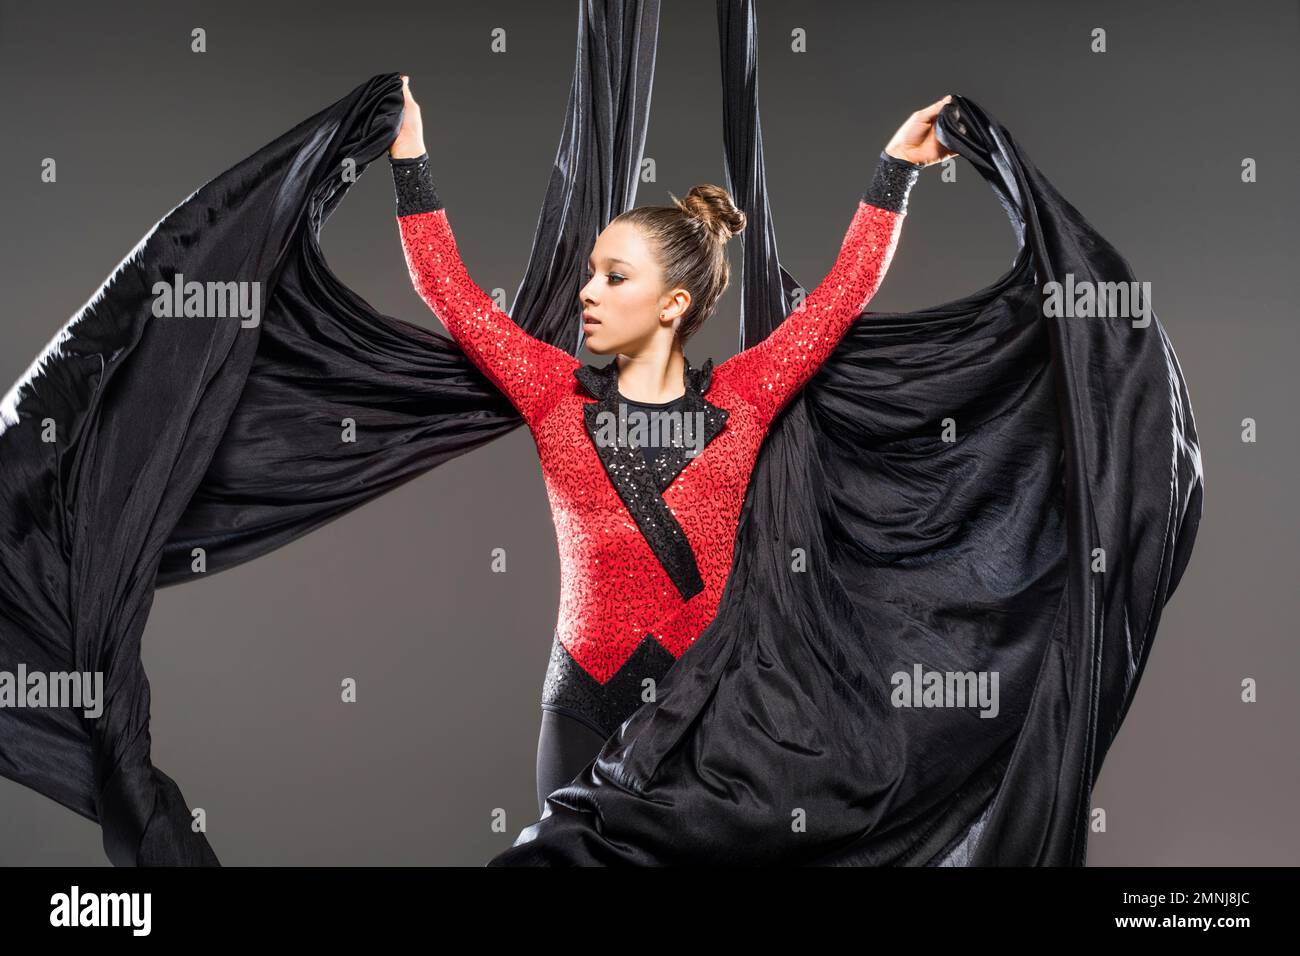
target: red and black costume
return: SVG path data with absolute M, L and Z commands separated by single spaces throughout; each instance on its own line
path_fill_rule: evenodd
M 712 620 L 732 562 L 737 523 L 750 474 L 769 425 L 792 396 L 814 374 L 879 287 L 898 242 L 909 192 L 921 168 L 881 153 L 872 182 L 859 201 L 832 270 L 768 338 L 713 368 L 712 359 L 697 368 L 686 361 L 685 393 L 674 407 L 685 413 L 703 413 L 703 450 L 692 459 L 684 447 L 668 447 L 649 460 L 637 448 L 596 441 L 598 415 L 619 410 L 617 360 L 586 366 L 565 351 L 527 334 L 470 278 L 430 175 L 428 156 L 392 161 L 402 242 L 414 287 L 470 358 L 518 408 L 535 440 L 554 521 L 561 564 L 561 598 L 541 706 L 579 720 L 604 739 L 641 704 L 644 679 L 659 679 Z

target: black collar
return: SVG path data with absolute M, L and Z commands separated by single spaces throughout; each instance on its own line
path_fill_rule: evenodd
M 616 395 L 618 380 L 618 365 L 616 357 L 603 365 L 587 364 L 574 369 L 573 375 L 593 397 L 600 399 L 605 397 L 612 390 Z M 684 357 L 684 383 L 687 393 L 694 391 L 702 396 L 710 387 L 713 368 L 713 359 L 707 359 L 702 367 L 696 368 L 691 364 L 689 358 Z
M 584 406 L 585 428 L 610 479 L 657 558 L 686 601 L 704 587 L 694 555 L 684 532 L 664 501 L 661 495 L 692 459 L 684 446 L 669 446 L 652 469 L 640 450 L 626 445 L 601 442 L 597 437 L 603 411 L 618 416 L 618 364 L 616 357 L 602 366 L 587 364 L 574 369 L 573 375 L 595 401 Z M 687 358 L 684 369 L 685 392 L 679 409 L 684 415 L 702 413 L 704 428 L 702 450 L 720 433 L 729 415 L 728 411 L 710 403 L 704 396 L 711 382 L 713 363 L 709 358 L 700 369 L 694 368 Z

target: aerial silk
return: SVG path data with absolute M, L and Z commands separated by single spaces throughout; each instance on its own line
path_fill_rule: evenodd
M 957 95 L 938 120 L 939 137 L 996 190 L 1020 244 L 1012 269 L 987 288 L 957 302 L 906 314 L 867 312 L 770 430 L 746 496 L 731 573 L 715 620 L 580 775 L 548 798 L 545 814 L 492 864 L 751 863 L 954 865 L 1082 865 L 1091 788 L 1135 691 L 1165 604 L 1186 569 L 1201 511 L 1201 462 L 1189 397 L 1171 343 L 1157 318 L 1062 316 L 1045 307 L 1047 283 L 1133 282 L 1130 266 L 1049 184 L 1002 126 L 970 99 Z M 156 224 L 0 404 L 0 673 L 102 672 L 103 712 L 94 718 L 73 707 L 0 707 L 0 772 L 99 823 L 114 865 L 217 865 L 217 858 L 175 782 L 149 759 L 149 690 L 139 648 L 154 591 L 248 562 L 523 423 L 511 405 L 447 338 L 377 312 L 329 271 L 319 247 L 320 228 L 360 173 L 387 150 L 402 120 L 400 74 L 378 75 L 196 191 Z M 565 126 L 512 316 L 525 330 L 576 355 L 582 338 L 577 290 L 599 229 L 635 202 L 657 44 L 658 2 L 584 0 Z M 740 344 L 759 342 L 789 311 L 800 286 L 780 264 L 766 190 L 757 100 L 754 5 L 719 0 L 728 185 L 746 215 Z M 257 317 L 155 316 L 159 285 L 179 280 L 257 288 Z M 993 695 L 934 707 L 932 675 L 975 675 Z

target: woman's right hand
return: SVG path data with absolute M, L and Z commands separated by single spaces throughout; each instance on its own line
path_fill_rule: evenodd
M 389 148 L 390 157 L 396 159 L 415 158 L 426 152 L 423 136 L 420 109 L 411 92 L 409 82 L 409 76 L 403 74 L 402 78 L 404 98 L 404 106 L 401 127 L 396 138 Z

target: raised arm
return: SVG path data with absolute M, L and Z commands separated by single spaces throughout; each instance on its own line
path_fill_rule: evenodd
M 390 158 L 397 201 L 397 216 L 404 253 L 414 288 L 474 364 L 507 396 L 531 428 L 535 426 L 552 406 L 560 388 L 572 380 L 572 372 L 580 363 L 572 355 L 525 332 L 472 280 L 461 258 L 445 212 L 432 180 L 427 152 L 413 158 Z
M 831 271 L 805 299 L 767 338 L 724 362 L 715 371 L 755 407 L 765 422 L 770 422 L 828 358 L 854 320 L 861 314 L 879 287 L 891 261 L 900 236 L 909 193 L 922 167 L 881 152 L 870 184 L 858 204 Z

